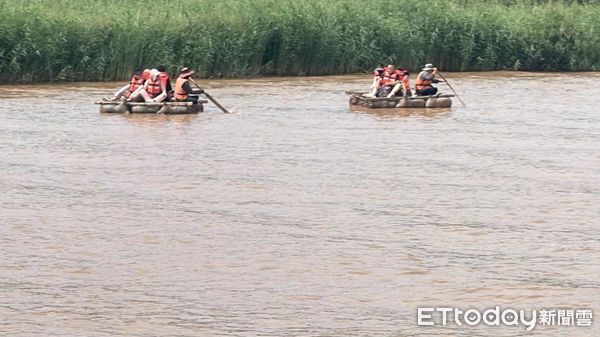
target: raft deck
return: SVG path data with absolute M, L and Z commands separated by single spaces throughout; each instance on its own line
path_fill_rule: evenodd
M 439 94 L 428 96 L 412 96 L 406 97 L 398 96 L 389 98 L 385 97 L 366 97 L 367 92 L 348 91 L 345 93 L 351 95 L 350 100 L 350 105 L 354 105 L 363 106 L 369 108 L 449 108 L 452 104 L 451 98 L 455 96 L 451 94 Z
M 190 102 L 138 102 L 116 101 L 111 101 L 102 100 L 94 103 L 100 105 L 100 113 L 147 113 L 170 114 L 195 114 L 203 111 L 203 104 L 207 103 L 207 100 L 200 100 L 196 103 Z

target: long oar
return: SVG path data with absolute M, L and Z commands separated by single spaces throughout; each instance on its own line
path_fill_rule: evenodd
M 225 113 L 229 114 L 230 112 L 226 109 L 209 94 L 207 92 L 203 91 L 204 95 L 220 109 Z M 192 78 L 189 78 L 189 79 L 198 89 L 203 90 Z
M 445 82 L 453 92 L 455 95 L 459 100 L 462 104 L 462 105 L 466 107 L 466 105 L 448 81 L 439 71 L 435 72 L 440 75 L 440 76 Z

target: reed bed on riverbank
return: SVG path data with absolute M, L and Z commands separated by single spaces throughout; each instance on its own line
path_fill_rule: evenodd
M 318 0 L 156 0 L 150 3 L 138 0 L 91 0 L 79 1 L 57 0 L 0 0 L 0 82 L 28 82 L 73 80 L 96 81 L 126 79 L 134 67 L 166 64 L 172 71 L 183 64 L 195 67 L 200 77 L 238 77 L 264 75 L 325 75 L 366 71 L 379 63 L 396 63 L 415 70 L 424 63 L 434 63 L 442 69 L 451 71 L 508 69 L 543 71 L 600 70 L 600 5 L 598 0 L 428 0 L 371 1 L 349 0 L 324 1 Z

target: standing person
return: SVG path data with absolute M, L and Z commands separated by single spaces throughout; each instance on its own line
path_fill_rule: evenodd
M 156 69 L 160 72 L 159 77 L 164 86 L 165 86 L 167 94 L 168 94 L 169 98 L 172 96 L 171 91 L 173 90 L 169 75 L 166 71 L 166 69 L 165 65 L 161 64 Z
M 422 71 L 418 75 L 415 84 L 416 94 L 422 96 L 429 95 L 433 95 L 437 94 L 438 89 L 432 86 L 432 82 L 433 83 L 445 82 L 443 80 L 439 80 L 435 78 L 437 72 L 437 68 L 436 68 L 431 64 L 426 64 Z
M 134 92 L 130 98 L 130 100 L 139 100 L 140 95 L 145 102 L 161 102 L 167 98 L 166 88 L 163 83 L 159 78 L 160 72 L 156 69 L 152 69 L 150 72 L 150 78 L 145 82 L 143 86 Z
M 183 67 L 180 72 L 175 84 L 174 95 L 175 100 L 179 102 L 191 102 L 195 103 L 199 100 L 197 95 L 204 93 L 204 90 L 201 89 L 195 90 L 192 89 L 190 83 L 190 76 L 195 72 L 187 67 Z
M 106 100 L 115 101 L 122 97 L 126 98 L 130 97 L 133 92 L 134 92 L 144 84 L 144 80 L 142 76 L 142 70 L 138 68 L 133 71 L 131 79 L 129 84 L 124 86 L 117 91 L 111 98 L 107 98 Z

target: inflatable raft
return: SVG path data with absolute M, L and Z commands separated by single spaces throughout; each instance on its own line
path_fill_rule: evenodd
M 100 113 L 147 113 L 170 114 L 195 114 L 203 111 L 203 104 L 208 102 L 206 100 L 200 100 L 196 103 L 188 102 L 163 102 L 157 103 L 112 101 L 103 101 L 94 102 L 100 105 Z
M 451 97 L 455 95 L 447 94 L 439 94 L 431 96 L 420 96 L 398 97 L 387 98 L 385 97 L 370 97 L 366 96 L 366 92 L 360 92 L 350 91 L 345 93 L 350 95 L 350 105 L 361 106 L 369 108 L 447 108 L 451 107 L 452 103 Z

